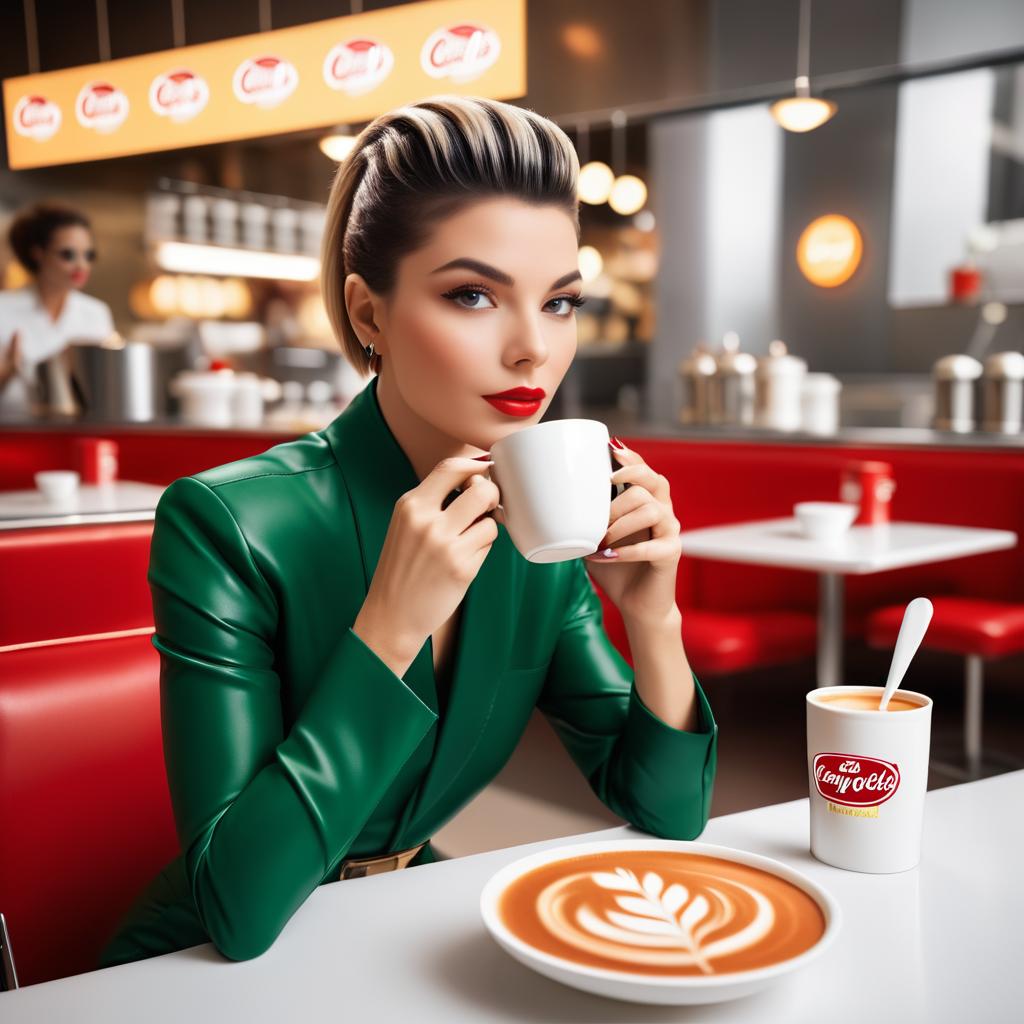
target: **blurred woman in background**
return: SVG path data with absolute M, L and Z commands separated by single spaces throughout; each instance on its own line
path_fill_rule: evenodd
M 7 416 L 32 413 L 37 367 L 63 352 L 71 339 L 103 340 L 115 331 L 109 305 L 80 291 L 87 283 L 97 254 L 91 224 L 84 214 L 71 208 L 40 203 L 16 217 L 9 230 L 9 244 L 16 257 L 33 278 L 30 283 L 21 288 L 0 292 L 0 414 Z

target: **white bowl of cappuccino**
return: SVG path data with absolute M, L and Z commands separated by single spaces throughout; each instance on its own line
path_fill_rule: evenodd
M 544 849 L 498 869 L 482 889 L 480 907 L 486 929 L 507 954 L 538 973 L 566 985 L 604 997 L 638 1003 L 676 1005 L 713 1003 L 753 994 L 816 959 L 832 943 L 840 926 L 840 909 L 834 898 L 808 877 L 778 861 L 744 851 L 698 842 L 646 838 L 584 842 Z M 754 1006 L 748 1017 L 758 1019 Z
M 856 518 L 859 510 L 858 505 L 848 503 L 811 501 L 794 504 L 794 515 L 801 525 L 804 535 L 819 542 L 836 542 L 844 536 Z

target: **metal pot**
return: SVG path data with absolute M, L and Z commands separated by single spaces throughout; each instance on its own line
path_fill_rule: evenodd
M 1011 351 L 993 354 L 986 359 L 984 365 L 982 404 L 983 418 L 982 428 L 987 431 L 1011 434 L 1019 433 L 1022 426 L 1022 412 L 1024 408 L 1024 353 Z
M 958 432 L 971 432 L 974 428 L 975 383 L 984 370 L 979 360 L 963 354 L 951 354 L 940 359 L 933 365 L 933 376 L 935 384 L 935 414 L 933 424 L 936 430 Z
M 155 354 L 151 345 L 141 342 L 126 342 L 118 336 L 99 343 L 70 341 L 69 346 L 71 372 L 77 388 L 83 416 L 92 420 L 114 422 L 139 422 L 153 420 L 155 411 Z
M 751 353 L 739 351 L 739 338 L 734 332 L 723 337 L 722 349 L 716 358 L 717 375 L 712 379 L 711 396 L 711 423 L 724 425 L 752 425 L 754 417 L 756 359 Z
M 679 363 L 678 370 L 681 392 L 681 398 L 678 419 L 680 423 L 685 425 L 706 424 L 710 422 L 711 397 L 710 393 L 714 376 L 717 368 L 714 357 L 698 346 L 690 356 Z

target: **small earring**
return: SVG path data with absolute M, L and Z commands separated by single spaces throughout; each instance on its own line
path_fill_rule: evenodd
M 368 346 L 364 346 L 364 350 L 368 359 L 372 361 L 375 353 L 374 347 L 374 343 L 372 343 Z

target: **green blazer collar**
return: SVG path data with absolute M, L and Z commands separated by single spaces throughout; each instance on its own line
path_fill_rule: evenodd
M 485 561 L 466 592 L 455 650 L 446 715 L 440 724 L 433 758 L 419 789 L 396 828 L 394 840 L 402 833 L 411 834 L 469 762 L 495 703 L 497 687 L 510 658 L 513 634 L 527 563 L 512 543 L 503 525 Z M 364 593 L 369 590 L 398 497 L 420 483 L 409 460 L 384 419 L 377 397 L 376 375 L 324 431 L 349 492 L 362 557 Z M 438 708 L 432 640 L 427 640 L 402 679 L 436 713 Z

